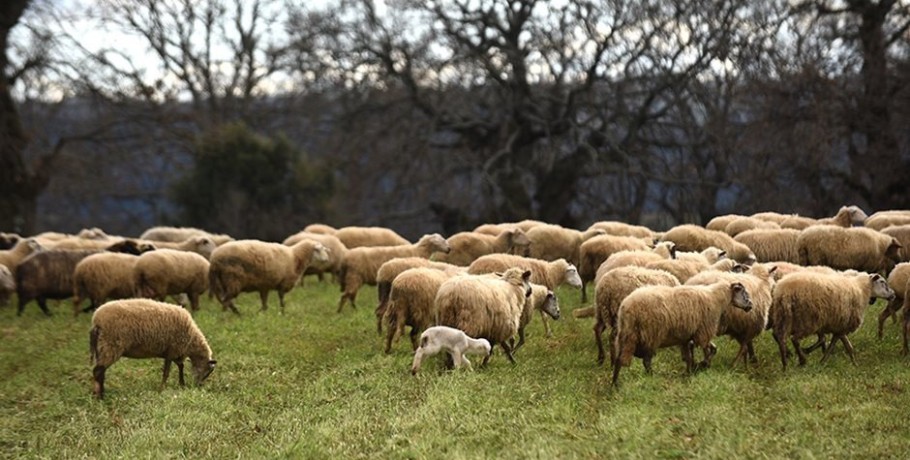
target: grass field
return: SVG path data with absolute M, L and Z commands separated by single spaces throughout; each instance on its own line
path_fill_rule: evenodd
M 238 304 L 244 315 L 236 317 L 207 300 L 195 318 L 213 347 L 218 366 L 204 387 L 179 387 L 173 374 L 167 388 L 160 389 L 161 360 L 121 360 L 108 371 L 106 400 L 92 400 L 88 345 L 89 315 L 72 318 L 69 301 L 57 305 L 54 317 L 45 318 L 34 303 L 18 318 L 13 307 L 0 308 L 0 457 L 61 458 L 605 458 L 617 456 L 624 458 L 787 458 L 906 457 L 910 428 L 904 416 L 909 405 L 910 358 L 899 356 L 899 328 L 889 322 L 883 342 L 875 339 L 874 326 L 881 304 L 869 308 L 865 323 L 852 339 L 858 355 L 858 366 L 853 366 L 841 349 L 824 365 L 816 352 L 807 366 L 782 372 L 771 335 L 760 336 L 756 347 L 761 363 L 748 369 L 729 369 L 736 345 L 724 337 L 716 341 L 720 349 L 711 369 L 688 377 L 675 349 L 662 350 L 654 360 L 655 374 L 645 375 L 639 360 L 623 371 L 620 391 L 610 390 L 608 369 L 596 367 L 590 320 L 572 319 L 571 310 L 579 305 L 577 291 L 559 291 L 564 318 L 554 324 L 554 337 L 546 340 L 538 316 L 529 327 L 528 344 L 518 352 L 513 366 L 498 352 L 487 367 L 474 372 L 442 370 L 439 359 L 426 360 L 422 374 L 413 378 L 408 371 L 412 356 L 407 343 L 401 341 L 391 355 L 382 354 L 373 316 L 375 288 L 361 290 L 358 310 L 336 314 L 337 287 L 310 281 L 289 295 L 287 313 L 280 315 L 273 294 L 271 310 L 259 313 L 257 294 L 243 294 Z

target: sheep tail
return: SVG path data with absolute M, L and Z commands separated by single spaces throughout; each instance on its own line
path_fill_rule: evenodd
M 90 346 L 90 363 L 93 364 L 95 363 L 98 356 L 98 338 L 100 333 L 100 329 L 98 326 L 94 326 L 90 331 L 90 338 L 89 342 Z
M 572 311 L 573 317 L 578 318 L 582 318 L 593 317 L 595 314 L 595 307 L 586 307 L 584 308 L 578 308 Z

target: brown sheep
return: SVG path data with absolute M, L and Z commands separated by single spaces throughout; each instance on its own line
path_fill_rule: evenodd
M 581 295 L 582 302 L 587 302 L 586 289 L 587 284 L 594 280 L 599 267 L 612 255 L 621 251 L 646 251 L 652 248 L 649 242 L 638 238 L 608 235 L 600 235 L 592 238 L 582 243 L 579 249 L 580 257 L 579 274 L 582 282 Z
M 880 230 L 881 233 L 892 237 L 902 246 L 898 252 L 898 255 L 900 262 L 910 262 L 910 225 L 892 225 Z
M 411 268 L 400 273 L 391 284 L 391 289 L 388 301 L 381 320 L 388 323 L 385 346 L 385 353 L 390 353 L 392 344 L 396 342 L 404 330 L 405 325 L 410 327 L 410 335 L 412 347 L 415 351 L 418 345 L 417 340 L 422 331 L 436 323 L 436 316 L 435 299 L 440 286 L 454 275 L 450 272 L 429 268 Z
M 168 249 L 160 249 L 141 255 L 136 261 L 132 271 L 133 282 L 137 296 L 156 299 L 162 302 L 167 295 L 173 296 L 183 294 L 189 298 L 190 308 L 194 311 L 198 310 L 200 296 L 208 287 L 208 275 L 210 268 L 210 263 L 205 257 L 193 252 Z
M 377 291 L 379 303 L 375 311 L 377 322 L 377 330 L 381 335 L 382 329 L 383 318 L 387 309 L 392 285 L 395 278 L 403 272 L 412 268 L 429 268 L 446 272 L 450 274 L 454 274 L 460 272 L 464 273 L 467 271 L 466 267 L 459 267 L 448 263 L 432 261 L 421 257 L 402 257 L 392 259 L 382 264 L 376 272 L 376 279 Z
M 450 252 L 435 256 L 435 260 L 465 267 L 481 256 L 496 253 L 506 253 L 522 255 L 527 252 L 530 241 L 527 235 L 521 229 L 506 229 L 497 236 L 472 232 L 461 232 L 451 236 L 447 240 L 450 247 Z
M 826 265 L 839 270 L 853 269 L 862 271 L 888 273 L 899 260 L 898 252 L 901 247 L 900 243 L 894 238 L 864 227 L 844 228 L 832 225 L 819 225 L 803 230 L 797 241 L 799 260 L 800 265 Z

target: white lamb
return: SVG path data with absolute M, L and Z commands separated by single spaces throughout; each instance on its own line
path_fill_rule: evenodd
M 461 330 L 446 326 L 433 326 L 425 330 L 421 335 L 419 347 L 416 351 L 411 370 L 412 375 L 416 375 L 419 370 L 422 360 L 426 357 L 435 355 L 443 351 L 448 352 L 454 362 L 456 368 L 464 364 L 471 370 L 471 363 L 464 355 L 468 353 L 485 356 L 489 356 L 491 352 L 491 344 L 486 338 L 474 339 Z

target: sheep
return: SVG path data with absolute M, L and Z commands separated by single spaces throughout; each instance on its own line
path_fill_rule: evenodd
M 133 276 L 133 269 L 139 256 L 130 254 L 106 252 L 101 252 L 86 256 L 76 264 L 73 270 L 73 316 L 78 316 L 82 299 L 89 299 L 90 304 L 84 311 L 94 310 L 108 299 L 122 299 L 134 296 L 135 287 Z M 152 251 L 148 254 L 156 252 Z
M 0 265 L 4 265 L 10 270 L 12 274 L 16 274 L 16 268 L 23 259 L 36 252 L 44 250 L 44 248 L 35 238 L 21 239 L 10 250 L 0 250 Z
M 720 249 L 712 246 L 710 246 L 698 252 L 692 252 L 676 251 L 673 258 L 681 260 L 693 260 L 704 264 L 711 265 L 716 263 L 721 260 L 727 259 L 726 255 L 726 251 Z
M 787 368 L 787 339 L 791 341 L 796 350 L 801 367 L 806 363 L 805 353 L 798 341 L 809 335 L 833 334 L 831 344 L 825 351 L 822 362 L 830 356 L 835 342 L 840 339 L 854 364 L 856 364 L 854 350 L 847 336 L 861 325 L 866 308 L 877 298 L 893 299 L 894 293 L 882 275 L 861 273 L 849 275 L 841 274 L 827 274 L 805 271 L 791 274 L 780 280 L 774 288 L 771 316 L 774 337 L 778 344 L 783 370 Z
M 351 307 L 356 308 L 355 299 L 359 288 L 364 284 L 375 285 L 378 271 L 382 264 L 392 259 L 402 257 L 415 257 L 430 258 L 433 253 L 450 251 L 449 245 L 441 235 L 436 233 L 423 236 L 417 243 L 399 246 L 377 247 L 359 247 L 349 250 L 343 258 L 340 275 L 342 293 L 336 310 L 340 313 L 346 301 L 350 301 Z
M 140 239 L 145 240 L 172 242 L 178 243 L 196 236 L 206 236 L 210 238 L 219 246 L 229 242 L 234 241 L 234 239 L 228 235 L 222 234 L 213 234 L 204 230 L 190 227 L 174 227 L 160 226 L 148 229 L 140 235 Z
M 510 362 L 515 363 L 509 340 L 517 334 L 520 321 L 527 298 L 531 294 L 530 279 L 532 275 L 530 270 L 514 267 L 505 271 L 499 278 L 487 276 L 456 276 L 444 282 L 440 287 L 434 302 L 437 310 L 437 325 L 448 326 L 463 330 L 469 336 L 488 339 L 492 348 L 499 344 L 503 349 Z M 484 365 L 489 361 L 489 355 L 484 360 Z
M 304 227 L 303 232 L 320 234 L 333 235 L 339 230 L 328 225 L 318 223 L 314 223 Z
M 735 238 L 738 234 L 749 230 L 760 229 L 768 230 L 781 229 L 779 224 L 749 217 L 740 217 L 731 221 L 722 231 Z
M 704 261 L 697 259 L 667 259 L 665 260 L 656 260 L 645 265 L 646 268 L 663 270 L 668 272 L 675 276 L 682 283 L 686 283 L 688 279 L 703 271 L 710 270 L 725 272 L 729 272 L 738 266 L 737 262 L 731 259 L 721 259 L 711 265 L 707 265 Z
M 792 263 L 799 263 L 797 240 L 802 231 L 793 229 L 754 229 L 737 234 L 733 239 L 749 247 L 754 254 L 758 262 L 786 261 Z
M 605 235 L 605 231 L 600 229 L 589 229 L 584 232 L 555 225 L 537 225 L 526 232 L 530 243 L 528 257 L 549 261 L 564 259 L 577 266 L 579 266 L 580 248 L 582 244 L 599 235 Z
M 504 230 L 517 228 L 526 233 L 532 228 L 542 225 L 550 225 L 541 221 L 527 219 L 519 222 L 494 224 L 484 224 L 477 227 L 472 231 L 474 232 L 488 234 L 493 236 L 497 236 Z
M 531 241 L 521 229 L 506 229 L 497 236 L 472 232 L 460 232 L 449 237 L 447 241 L 451 249 L 448 253 L 437 255 L 436 260 L 459 266 L 467 266 L 480 256 L 496 253 L 526 254 Z
M 743 244 L 735 241 L 732 237 L 723 232 L 708 230 L 698 226 L 689 224 L 685 224 L 671 228 L 662 237 L 661 241 L 673 241 L 677 246 L 677 251 L 700 251 L 712 246 L 725 251 L 726 256 L 740 263 L 750 263 L 755 260 L 755 256 L 749 248 Z
M 193 252 L 182 251 L 170 249 L 161 249 L 141 255 L 136 261 L 131 274 L 136 296 L 156 299 L 162 302 L 167 295 L 175 296 L 183 293 L 189 298 L 191 310 L 196 311 L 199 307 L 199 297 L 208 287 L 208 275 L 210 268 L 210 263 L 206 258 Z
M 277 290 L 282 313 L 284 309 L 284 295 L 295 287 L 308 266 L 313 262 L 325 262 L 328 258 L 328 249 L 320 243 L 308 240 L 302 241 L 290 247 L 281 244 L 254 240 L 241 240 L 226 243 L 218 247 L 212 254 L 209 271 L 209 289 L 222 305 L 224 310 L 229 309 L 236 314 L 240 313 L 232 301 L 242 292 L 259 291 L 262 311 L 267 310 L 267 299 L 270 290 Z
M 910 225 L 910 211 L 879 211 L 870 216 L 865 220 L 864 225 L 869 228 L 880 231 L 888 227 L 895 225 Z
M 470 354 L 489 356 L 492 350 L 490 342 L 484 338 L 476 339 L 472 338 L 459 329 L 443 326 L 434 326 L 425 330 L 420 337 L 420 346 L 416 350 L 410 373 L 415 376 L 420 368 L 422 360 L 427 357 L 435 355 L 442 351 L 447 351 L 457 368 L 465 365 L 471 370 L 471 364 L 465 355 Z
M 0 232 L 0 250 L 8 250 L 15 246 L 22 238 L 20 235 L 13 233 Z
M 493 254 L 478 258 L 468 268 L 468 274 L 480 274 L 501 272 L 511 267 L 519 267 L 532 271 L 531 283 L 544 285 L 553 291 L 562 284 L 566 284 L 579 289 L 582 285 L 581 279 L 575 266 L 562 259 L 549 262 L 531 258 L 502 254 Z M 552 336 L 552 331 L 542 311 L 541 318 L 548 338 Z
M 654 248 L 646 251 L 640 250 L 624 250 L 611 254 L 597 269 L 594 279 L 595 285 L 603 275 L 613 269 L 625 266 L 638 266 L 643 267 L 653 261 L 659 260 L 676 259 L 675 243 L 667 241 L 656 244 Z
M 892 225 L 880 230 L 881 233 L 895 238 L 902 247 L 898 252 L 898 257 L 901 262 L 910 262 L 910 225 Z
M 144 242 L 150 244 L 159 249 L 170 249 L 191 252 L 198 254 L 207 259 L 211 258 L 211 254 L 218 246 L 212 238 L 207 236 L 194 236 L 180 242 L 157 241 L 149 240 Z
M 385 346 L 385 353 L 390 353 L 392 344 L 397 341 L 406 326 L 410 327 L 410 336 L 413 350 L 418 347 L 418 335 L 425 329 L 435 324 L 436 319 L 435 298 L 439 288 L 444 282 L 454 276 L 454 273 L 432 268 L 419 267 L 405 270 L 395 277 L 392 283 L 387 306 L 382 313 L 380 322 L 384 321 L 388 323 Z
M 878 338 L 882 340 L 884 323 L 889 317 L 894 316 L 903 305 L 907 293 L 905 291 L 908 281 L 910 281 L 910 263 L 904 262 L 898 264 L 892 269 L 887 278 L 888 285 L 895 292 L 895 297 L 890 300 L 878 318 Z
M 466 267 L 459 267 L 448 263 L 432 261 L 421 257 L 404 257 L 392 259 L 382 264 L 376 272 L 376 283 L 379 303 L 375 310 L 375 314 L 377 319 L 377 330 L 381 335 L 382 329 L 383 318 L 387 309 L 393 281 L 401 273 L 412 268 L 429 268 L 446 272 L 452 274 L 459 272 L 466 272 Z M 416 340 L 416 333 L 413 338 Z
M 736 308 L 730 308 L 722 318 L 717 335 L 728 335 L 740 344 L 739 350 L 732 363 L 733 367 L 741 358 L 744 365 L 747 359 L 756 362 L 753 341 L 766 327 L 772 302 L 772 291 L 774 284 L 773 272 L 777 270 L 775 266 L 767 267 L 761 264 L 754 264 L 745 273 L 735 273 L 715 271 L 704 271 L 687 280 L 686 285 L 709 285 L 720 281 L 733 282 L 739 282 L 743 284 L 749 294 L 753 307 L 748 313 Z
M 666 271 L 646 268 L 640 266 L 631 265 L 622 267 L 618 267 L 605 273 L 595 284 L 595 315 L 594 336 L 598 351 L 597 363 L 603 365 L 605 356 L 602 334 L 609 325 L 610 329 L 608 344 L 610 351 L 610 363 L 614 361 L 615 355 L 614 342 L 616 335 L 616 316 L 621 303 L 628 295 L 639 287 L 651 285 L 676 286 L 680 285 L 678 279 Z
M 642 358 L 647 372 L 651 374 L 651 360 L 657 349 L 679 345 L 689 373 L 694 372 L 693 345 L 708 350 L 724 315 L 730 305 L 747 312 L 752 309 L 752 303 L 746 288 L 740 283 L 719 282 L 705 286 L 648 286 L 635 290 L 622 301 L 617 316 L 616 356 L 613 363 L 612 385 L 617 386 L 620 369 L 630 364 L 633 355 Z
M 102 252 L 98 250 L 68 250 L 52 249 L 34 253 L 22 261 L 15 272 L 18 306 L 17 315 L 21 315 L 26 304 L 34 299 L 46 316 L 51 314 L 46 305 L 46 299 L 65 299 L 73 296 L 75 287 L 74 274 L 76 265 L 86 257 Z M 123 240 L 107 247 L 108 251 L 137 255 L 151 248 L 132 240 Z
M 631 250 L 644 251 L 651 249 L 650 245 L 640 238 L 606 235 L 601 235 L 592 238 L 581 244 L 579 250 L 580 255 L 579 272 L 582 281 L 581 292 L 581 302 L 587 302 L 586 289 L 587 284 L 594 280 L 598 269 L 610 256 L 620 251 L 627 251 Z
M 11 271 L 4 265 L 0 265 L 0 306 L 6 306 L 8 303 L 10 295 L 15 291 L 15 280 Z
M 531 283 L 531 293 L 527 298 L 519 323 L 517 335 L 519 339 L 517 344 L 511 344 L 513 353 L 523 346 L 525 339 L 525 329 L 533 317 L 534 310 L 540 312 L 541 316 L 546 315 L 555 320 L 559 320 L 560 314 L 558 300 L 553 291 L 542 285 Z
M 214 370 L 216 362 L 212 357 L 212 352 L 203 334 L 187 311 L 178 306 L 147 299 L 127 299 L 107 302 L 94 312 L 89 336 L 90 352 L 93 365 L 93 393 L 99 400 L 104 398 L 105 371 L 122 357 L 137 358 L 163 358 L 162 387 L 166 384 L 172 362 L 177 364 L 180 385 L 184 385 L 184 360 L 188 358 L 191 363 L 196 384 L 201 385 Z
M 896 262 L 899 262 L 898 252 L 902 245 L 894 238 L 864 227 L 844 228 L 832 225 L 812 226 L 802 231 L 796 242 L 800 265 L 826 265 L 839 270 L 853 269 L 863 271 L 888 273 Z
M 792 214 L 783 214 L 775 212 L 767 211 L 769 212 L 761 212 L 753 214 L 750 217 L 770 222 L 773 222 L 779 225 L 785 220 L 795 215 Z
M 151 250 L 157 249 L 155 242 L 139 240 L 128 238 L 92 239 L 77 238 L 73 237 L 58 241 L 53 245 L 52 249 L 59 250 L 92 250 L 99 251 L 106 250 L 116 252 L 130 253 L 134 255 Z
M 817 219 L 818 225 L 834 225 L 846 228 L 855 225 L 862 225 L 867 218 L 868 217 L 864 211 L 855 205 L 841 207 L 834 217 Z
M 330 272 L 336 280 L 338 280 L 341 267 L 342 260 L 348 249 L 338 238 L 330 234 L 313 233 L 305 231 L 301 231 L 286 238 L 281 244 L 292 246 L 303 239 L 307 239 L 321 243 L 329 250 L 329 258 L 327 262 L 311 265 L 305 274 L 316 274 L 321 282 L 324 272 Z
M 600 221 L 592 224 L 588 227 L 587 231 L 594 230 L 604 230 L 607 234 L 617 236 L 624 236 L 648 239 L 654 239 L 654 232 L 648 227 L 637 225 L 632 225 L 627 223 L 615 221 Z
M 729 223 L 737 219 L 745 217 L 747 216 L 736 214 L 728 214 L 716 216 L 710 220 L 705 224 L 705 228 L 709 230 L 719 231 L 723 231 Z
M 403 246 L 412 245 L 409 241 L 390 229 L 382 227 L 362 227 L 350 226 L 338 229 L 334 234 L 342 243 L 346 248 L 351 249 L 362 247 L 397 246 Z

